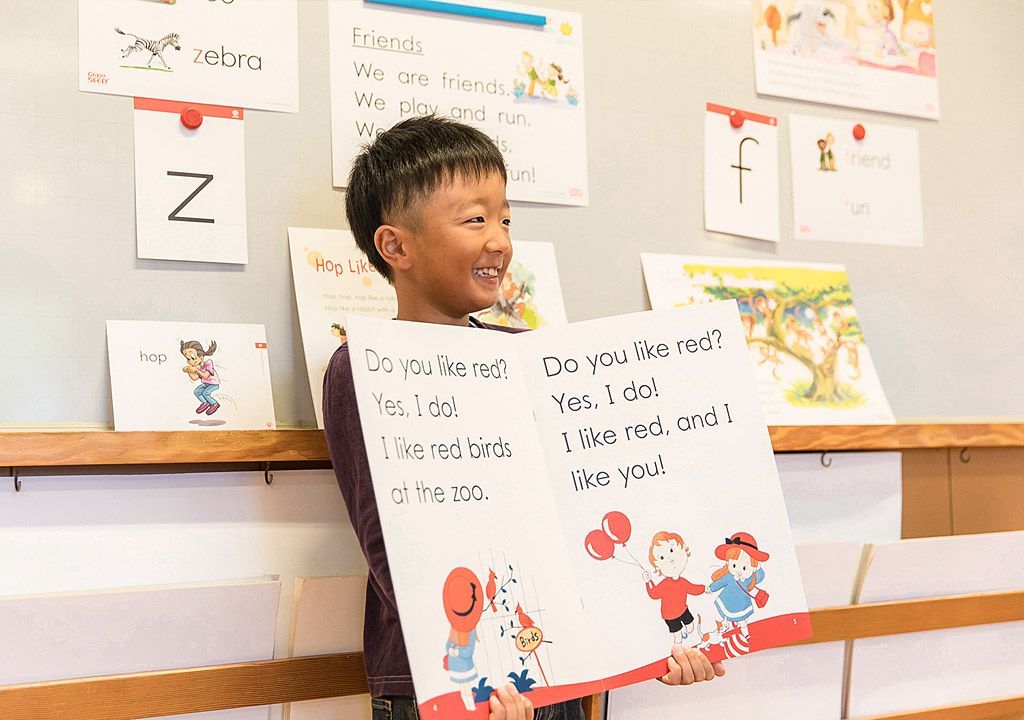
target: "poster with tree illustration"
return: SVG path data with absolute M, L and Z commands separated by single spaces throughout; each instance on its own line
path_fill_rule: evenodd
M 567 320 L 556 261 L 554 244 L 545 242 L 515 241 L 513 245 L 513 257 L 502 283 L 499 299 L 490 309 L 477 313 L 476 317 L 486 323 L 512 327 L 534 329 L 548 326 L 565 324 Z
M 817 424 L 881 424 L 895 422 L 871 358 L 853 300 L 845 267 L 836 265 L 659 254 L 642 254 L 642 265 L 652 308 L 690 305 L 718 300 L 735 300 L 739 310 L 768 423 L 780 425 Z
M 714 662 L 801 640 L 811 631 L 795 548 L 740 319 L 734 302 L 717 302 L 543 328 L 525 333 L 479 332 L 468 328 L 350 316 L 345 319 L 357 406 L 346 400 L 324 407 L 329 418 L 358 412 L 393 585 L 421 718 L 432 720 L 486 717 L 491 690 L 510 681 L 538 707 L 666 675 L 668 656 L 678 647 L 694 648 Z

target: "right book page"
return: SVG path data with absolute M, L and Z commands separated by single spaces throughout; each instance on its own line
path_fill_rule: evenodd
M 735 303 L 731 301 L 596 320 L 516 337 L 569 557 L 583 599 L 585 622 L 601 651 L 594 661 L 607 689 L 663 674 L 673 645 L 699 647 L 714 661 L 800 640 L 811 634 L 806 602 L 774 458 Z

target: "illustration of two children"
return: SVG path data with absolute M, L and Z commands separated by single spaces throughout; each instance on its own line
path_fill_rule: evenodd
M 748 623 L 756 605 L 761 607 L 768 596 L 756 588 L 764 580 L 765 572 L 759 565 L 770 557 L 759 549 L 753 536 L 744 532 L 736 533 L 715 549 L 715 556 L 726 563 L 712 573 L 710 585 L 705 586 L 692 583 L 681 576 L 692 554 L 680 535 L 662 531 L 653 536 L 649 552 L 649 561 L 662 580 L 655 584 L 650 573 L 644 570 L 643 577 L 648 595 L 653 599 L 661 600 L 661 614 L 673 638 L 673 643 L 679 645 L 696 633 L 700 642 L 700 630 L 688 605 L 688 596 L 717 593 L 714 604 L 723 621 L 729 623 L 743 635 L 748 635 Z

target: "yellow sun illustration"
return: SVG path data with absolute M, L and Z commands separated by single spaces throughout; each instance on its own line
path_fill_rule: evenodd
M 563 22 L 560 27 L 560 31 L 563 35 L 568 36 L 572 34 L 573 30 L 572 26 L 567 22 Z

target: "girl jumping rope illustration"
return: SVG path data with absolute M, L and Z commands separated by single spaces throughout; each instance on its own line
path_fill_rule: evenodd
M 187 341 L 181 341 L 179 350 L 188 363 L 182 370 L 191 380 L 199 383 L 194 392 L 200 404 L 194 411 L 198 414 L 212 415 L 219 409 L 220 403 L 212 394 L 220 388 L 220 379 L 212 361 L 209 357 L 217 350 L 216 340 L 211 342 L 208 348 L 204 350 L 202 344 L 195 340 Z

